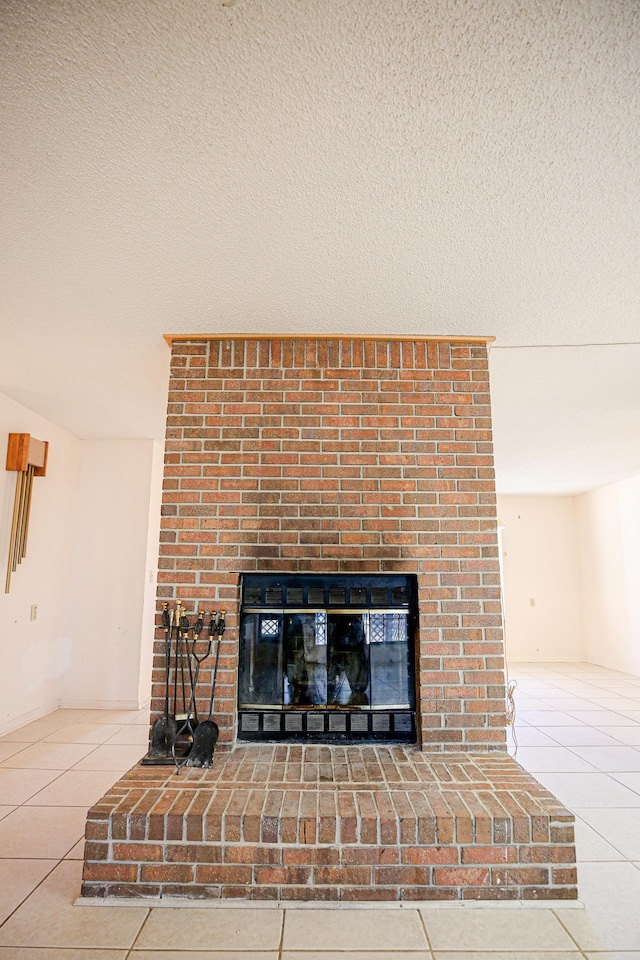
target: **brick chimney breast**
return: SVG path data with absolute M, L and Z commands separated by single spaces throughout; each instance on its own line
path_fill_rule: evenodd
M 505 749 L 504 675 L 487 346 L 485 341 L 256 338 L 173 338 L 167 426 L 158 599 L 172 603 L 182 599 L 191 614 L 197 605 L 227 608 L 227 624 L 216 691 L 216 718 L 220 728 L 219 748 L 231 747 L 237 733 L 238 584 L 241 573 L 416 574 L 419 618 L 415 665 L 419 742 L 428 750 L 488 751 Z M 163 632 L 158 621 L 154 666 L 152 720 L 163 712 Z M 211 671 L 203 668 L 197 703 L 205 708 Z

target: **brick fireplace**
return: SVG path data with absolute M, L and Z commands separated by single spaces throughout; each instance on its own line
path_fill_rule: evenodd
M 355 900 L 370 899 L 563 898 L 576 896 L 572 816 L 506 754 L 504 672 L 487 349 L 486 339 L 218 338 L 173 337 L 159 567 L 158 602 L 182 602 L 192 617 L 199 608 L 226 610 L 226 629 L 221 645 L 214 713 L 220 732 L 213 770 L 135 767 L 89 812 L 83 895 L 227 897 Z M 371 583 L 402 575 L 415 583 L 415 616 L 411 627 L 410 702 L 402 716 L 411 714 L 409 743 L 384 743 L 385 737 L 331 743 L 328 718 L 326 742 L 305 741 L 306 717 L 292 743 L 251 742 L 251 725 L 239 730 L 237 718 L 255 714 L 239 708 L 240 607 L 242 578 L 268 574 L 273 585 L 292 577 L 309 607 L 303 576 L 345 580 L 371 597 Z M 159 614 L 153 674 L 152 722 L 164 709 L 164 645 Z M 199 715 L 207 714 L 213 666 L 205 662 L 196 690 Z M 271 720 L 251 720 L 267 742 L 266 729 L 286 731 L 269 704 Z M 363 715 L 374 710 L 372 673 L 358 703 Z

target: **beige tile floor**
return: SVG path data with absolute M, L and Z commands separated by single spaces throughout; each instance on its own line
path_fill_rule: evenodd
M 143 712 L 59 710 L 0 739 L 0 960 L 249 960 L 537 960 L 640 960 L 640 678 L 588 664 L 518 664 L 510 672 L 516 680 L 518 760 L 576 812 L 580 893 L 585 909 L 514 906 L 316 908 L 224 907 L 73 906 L 80 884 L 84 819 L 87 807 L 144 753 L 149 720 Z

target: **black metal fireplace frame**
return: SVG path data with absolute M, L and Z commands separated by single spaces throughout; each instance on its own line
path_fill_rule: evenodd
M 408 675 L 406 703 L 378 706 L 368 703 L 348 706 L 338 704 L 314 705 L 242 702 L 243 647 L 240 643 L 238 698 L 238 740 L 245 741 L 320 743 L 395 742 L 416 742 L 415 638 L 417 623 L 417 578 L 412 575 L 369 575 L 269 574 L 242 574 L 240 586 L 240 621 L 242 634 L 244 618 L 253 615 L 305 615 L 323 612 L 334 620 L 342 615 L 393 614 L 405 619 L 407 635 L 406 668 Z

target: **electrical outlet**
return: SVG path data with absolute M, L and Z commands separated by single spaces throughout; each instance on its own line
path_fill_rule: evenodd
M 535 607 L 536 603 L 535 598 L 530 598 L 530 600 L 529 602 L 531 607 Z
M 34 622 L 37 618 L 37 604 L 32 604 L 30 608 L 30 620 Z

